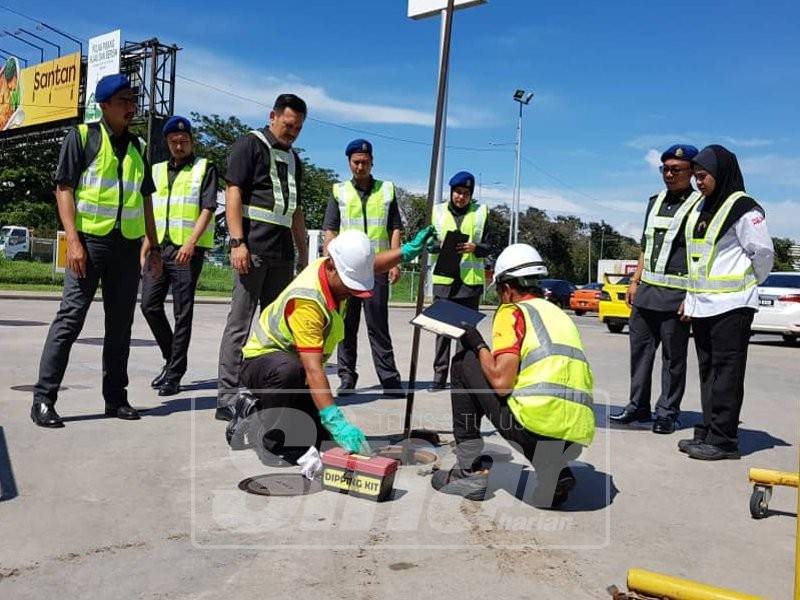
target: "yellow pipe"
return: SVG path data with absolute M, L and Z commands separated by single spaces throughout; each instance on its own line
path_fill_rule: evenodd
M 796 552 L 795 573 L 794 596 L 794 600 L 800 600 L 800 489 L 798 489 L 797 498 L 796 527 Z M 800 475 L 800 461 L 798 464 L 798 475 Z
M 628 570 L 627 585 L 630 591 L 653 596 L 670 600 L 765 600 L 761 597 L 737 592 L 665 575 L 641 569 L 634 568 Z
M 796 473 L 787 472 L 767 469 L 755 468 L 749 468 L 749 480 L 754 483 L 758 484 L 774 486 L 785 486 L 797 488 L 800 480 L 800 476 Z

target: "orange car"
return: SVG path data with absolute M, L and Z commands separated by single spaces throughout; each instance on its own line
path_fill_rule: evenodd
M 570 308 L 574 311 L 576 315 L 580 316 L 588 312 L 598 312 L 599 308 L 599 301 L 603 283 L 594 283 L 587 284 L 573 292 L 570 297 Z

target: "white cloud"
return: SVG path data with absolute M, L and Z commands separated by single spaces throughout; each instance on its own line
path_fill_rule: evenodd
M 774 154 L 769 154 L 741 159 L 740 164 L 746 183 L 749 176 L 769 178 L 773 184 L 794 185 L 800 185 L 800 157 L 785 156 Z
M 579 205 L 573 202 L 560 192 L 552 189 L 536 188 L 529 188 L 523 187 L 520 192 L 520 203 L 523 208 L 530 206 L 552 213 L 567 214 L 587 214 L 591 212 L 585 205 Z M 489 204 L 511 204 L 514 192 L 509 188 L 484 185 L 481 191 L 481 200 Z
M 693 143 L 701 148 L 709 144 L 717 143 L 728 146 L 735 150 L 739 148 L 752 148 L 769 146 L 773 144 L 774 140 L 762 137 L 735 137 L 705 132 L 689 131 L 683 133 L 661 134 L 643 134 L 624 143 L 630 147 L 643 150 L 654 147 L 659 148 L 664 148 L 676 143 Z
M 645 162 L 654 170 L 657 170 L 661 163 L 661 158 L 660 160 L 661 153 L 654 149 L 649 149 L 644 158 Z

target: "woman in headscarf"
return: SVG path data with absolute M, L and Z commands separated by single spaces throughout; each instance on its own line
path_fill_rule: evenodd
M 764 209 L 746 193 L 743 179 L 736 156 L 722 146 L 712 145 L 703 149 L 692 161 L 698 188 L 705 197 L 688 215 L 685 232 L 687 249 L 689 285 L 683 307 L 684 319 L 691 319 L 699 365 L 703 422 L 695 427 L 693 439 L 679 441 L 679 449 L 697 460 L 739 459 L 738 424 L 744 393 L 745 366 L 753 316 L 758 307 L 757 285 L 767 277 L 773 265 L 774 249 L 766 225 Z

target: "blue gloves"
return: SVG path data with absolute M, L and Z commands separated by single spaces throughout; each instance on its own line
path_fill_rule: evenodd
M 408 262 L 418 257 L 424 250 L 429 239 L 436 238 L 435 229 L 431 224 L 418 232 L 413 239 L 401 246 L 401 258 L 403 262 Z
M 370 455 L 371 451 L 367 443 L 365 435 L 360 429 L 348 422 L 341 410 L 337 405 L 334 404 L 319 411 L 319 413 L 322 424 L 331 435 L 336 443 L 349 452 Z

